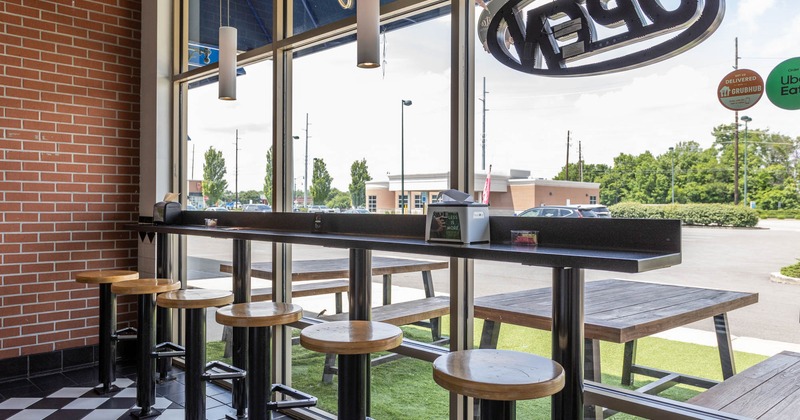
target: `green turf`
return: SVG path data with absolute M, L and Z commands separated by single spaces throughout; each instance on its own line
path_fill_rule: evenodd
M 448 393 L 433 382 L 430 363 L 409 358 L 402 359 L 377 366 L 372 369 L 371 416 L 377 419 L 448 419 Z M 657 338 L 645 338 L 638 342 L 637 363 L 657 368 L 715 380 L 722 380 L 717 348 Z M 329 412 L 336 412 L 336 380 L 331 384 L 321 383 L 324 355 L 295 346 L 293 350 L 293 387 L 315 395 L 319 400 L 318 407 Z M 503 325 L 499 339 L 498 348 L 522 351 L 545 356 L 550 355 L 550 333 L 538 330 L 510 325 Z M 601 342 L 602 378 L 603 383 L 619 386 L 622 367 L 623 345 L 605 342 Z M 517 405 L 517 417 L 523 419 L 550 419 L 550 398 L 520 402 Z M 703 390 L 681 384 L 658 394 L 663 397 L 685 401 Z M 735 352 L 736 367 L 740 371 L 763 360 L 767 356 Z M 430 342 L 430 330 L 414 326 L 403 326 L 406 338 Z M 224 346 L 221 342 L 208 343 L 208 360 L 220 360 Z M 642 386 L 654 379 L 636 376 L 634 388 Z M 483 322 L 477 319 L 475 324 L 476 348 Z M 620 413 L 613 419 L 634 419 L 638 417 Z M 442 331 L 449 331 L 449 317 L 444 317 Z

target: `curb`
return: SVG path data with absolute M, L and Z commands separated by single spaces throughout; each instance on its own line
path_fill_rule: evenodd
M 793 284 L 800 285 L 800 278 L 797 278 L 785 276 L 777 272 L 773 272 L 775 273 L 770 273 L 770 280 L 771 282 L 787 284 Z

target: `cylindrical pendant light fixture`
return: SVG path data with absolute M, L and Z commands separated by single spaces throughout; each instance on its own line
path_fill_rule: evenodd
M 219 68 L 219 99 L 226 100 L 236 100 L 236 69 L 237 47 L 237 28 L 229 26 L 223 26 L 219 28 L 219 58 L 218 62 Z
M 357 0 L 356 4 L 357 24 L 357 66 L 361 68 L 375 68 L 380 67 L 379 30 L 380 0 Z

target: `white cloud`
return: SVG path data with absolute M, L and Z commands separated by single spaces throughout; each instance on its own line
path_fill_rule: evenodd
M 749 24 L 756 24 L 759 17 L 760 17 L 771 8 L 775 5 L 775 0 L 741 0 L 738 4 L 736 12 L 736 20 L 742 22 Z

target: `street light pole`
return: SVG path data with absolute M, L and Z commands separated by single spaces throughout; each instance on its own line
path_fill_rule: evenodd
M 404 106 L 412 106 L 412 101 L 403 99 L 401 102 L 401 194 L 400 198 L 401 210 L 401 214 L 405 213 L 406 200 L 405 196 L 404 179 Z
M 294 212 L 295 200 L 296 180 L 296 177 L 293 184 L 292 196 L 292 200 L 293 210 Z M 300 136 L 294 135 L 292 137 L 293 140 L 298 140 Z M 305 194 L 304 196 L 304 206 L 305 204 Z M 304 179 L 304 184 L 305 182 L 305 177 Z
M 669 147 L 669 149 L 671 157 L 671 164 L 672 168 L 671 175 L 671 199 L 673 205 L 675 202 L 675 195 L 674 174 L 674 147 Z
M 742 116 L 740 119 L 745 122 L 744 148 L 744 200 L 745 206 L 749 206 L 748 195 L 748 185 L 747 171 L 748 167 L 747 158 L 748 152 L 747 148 L 748 128 L 748 124 L 753 119 L 747 116 Z

